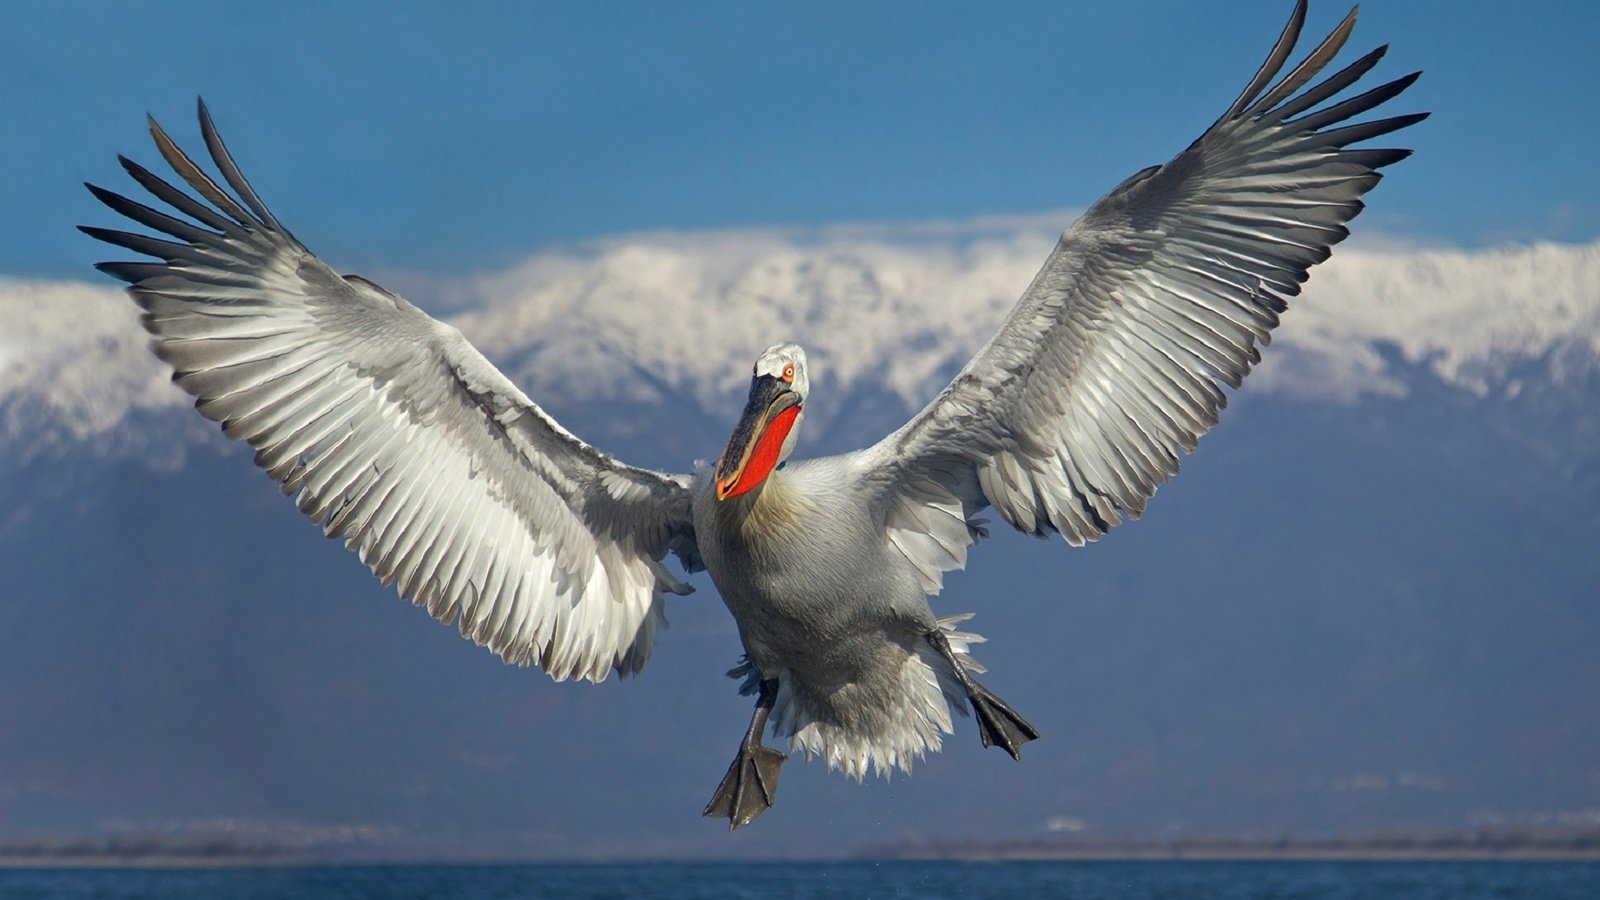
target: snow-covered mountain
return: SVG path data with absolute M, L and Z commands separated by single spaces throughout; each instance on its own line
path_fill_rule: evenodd
M 920 408 L 993 331 L 1047 253 L 1054 236 L 1032 217 L 919 228 L 839 228 L 810 233 L 746 231 L 632 236 L 573 250 L 542 253 L 505 272 L 448 282 L 395 278 L 397 288 L 458 327 L 536 399 L 545 403 L 663 402 L 721 421 L 741 397 L 749 362 L 761 349 L 783 338 L 806 345 L 820 385 L 811 422 L 842 414 L 858 392 L 882 394 L 906 411 Z M 1554 380 L 1578 377 L 1600 352 L 1600 244 L 1509 247 L 1478 251 L 1385 246 L 1370 240 L 1353 242 L 1316 271 L 1250 388 L 1322 400 L 1353 401 L 1366 394 L 1397 395 L 1407 390 L 1396 364 L 1422 365 L 1443 384 L 1479 393 L 1519 389 L 1515 373 L 1526 361 L 1550 358 Z M 108 285 L 0 280 L 0 441 L 15 449 L 11 461 L 87 443 L 106 454 L 151 452 L 126 422 L 188 404 L 146 352 L 134 310 L 120 291 Z M 640 424 L 652 433 L 671 417 Z M 171 444 L 165 420 L 160 444 Z
M 112 286 L 0 281 L 0 818 L 0 833 L 226 823 L 253 833 L 345 835 L 379 853 L 484 856 L 829 853 L 888 836 L 1028 835 L 1066 818 L 1100 831 L 1304 831 L 1591 817 L 1600 806 L 1600 601 L 1600 244 L 1461 250 L 1366 240 L 1342 247 L 1294 303 L 1262 367 L 1145 518 L 1084 551 L 997 532 L 939 598 L 940 613 L 973 610 L 992 684 L 1046 733 L 1018 765 L 981 749 L 969 722 L 913 778 L 858 786 L 798 762 L 786 768 L 777 810 L 733 837 L 695 820 L 743 728 L 748 704 L 722 676 L 739 651 L 730 621 L 708 588 L 669 607 L 673 625 L 641 679 L 587 688 L 511 669 L 399 603 L 338 546 L 324 541 L 197 415 L 146 352 L 131 304 Z M 803 342 L 817 371 L 803 454 L 869 443 L 931 397 L 993 329 L 1044 257 L 1063 216 L 898 227 L 644 235 L 540 254 L 507 271 L 457 280 L 392 274 L 378 279 L 453 322 L 566 426 L 630 462 L 675 470 L 716 451 L 741 403 L 751 358 L 777 339 Z

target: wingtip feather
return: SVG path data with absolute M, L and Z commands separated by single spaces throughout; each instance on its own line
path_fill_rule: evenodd
M 1297 0 L 1295 8 L 1280 34 L 1271 51 L 1220 121 L 1226 121 L 1237 117 L 1263 91 L 1280 70 L 1297 43 L 1304 24 L 1308 6 L 1307 0 Z

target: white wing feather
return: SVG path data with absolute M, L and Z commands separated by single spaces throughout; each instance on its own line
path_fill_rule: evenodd
M 690 590 L 659 564 L 670 546 L 693 558 L 687 479 L 624 466 L 586 446 L 541 411 L 456 331 L 362 278 L 341 278 L 283 228 L 254 194 L 221 143 L 202 103 L 200 124 L 212 157 L 237 199 L 222 189 L 151 123 L 158 148 L 182 179 L 212 205 L 202 203 L 124 158 L 123 165 L 141 185 L 193 223 L 92 186 L 97 197 L 135 221 L 180 240 L 86 227 L 96 237 L 163 261 L 102 264 L 101 269 L 130 282 L 157 355 L 174 367 L 174 381 L 195 397 L 197 410 L 255 448 L 255 460 L 330 537 L 340 537 L 386 583 L 445 623 L 458 619 L 461 633 L 515 664 L 535 663 L 556 679 L 603 680 L 611 669 L 630 675 L 644 665 L 662 617 L 662 593 Z
M 1307 112 L 1350 86 L 1383 56 L 1382 47 L 1302 92 L 1342 47 L 1354 24 L 1354 11 L 1298 66 L 1269 88 L 1298 40 L 1306 9 L 1302 0 L 1266 62 L 1227 113 L 1170 163 L 1139 172 L 1099 201 L 1066 232 L 1002 327 L 934 402 L 903 427 L 858 457 L 867 482 L 878 484 L 888 538 L 917 566 L 929 591 L 938 589 L 944 571 L 961 566 L 974 533 L 963 523 L 985 505 L 1026 533 L 1057 532 L 1077 546 L 1140 514 L 1158 486 L 1178 471 L 1179 460 L 1215 422 L 1226 400 L 1221 385 L 1239 386 L 1311 266 L 1326 259 L 1380 176 L 1376 170 L 1410 155 L 1406 150 L 1344 148 L 1420 121 L 1422 113 L 1329 128 L 1395 97 L 1417 78 L 1415 73 L 1317 111 Z

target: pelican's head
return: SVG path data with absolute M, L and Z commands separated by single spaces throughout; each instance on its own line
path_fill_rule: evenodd
M 796 343 L 782 343 L 767 349 L 756 361 L 747 405 L 715 468 L 715 488 L 718 501 L 746 493 L 761 484 L 790 454 L 798 435 L 798 428 L 809 386 L 805 353 Z

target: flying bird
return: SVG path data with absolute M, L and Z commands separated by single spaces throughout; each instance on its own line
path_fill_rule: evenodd
M 154 259 L 97 266 L 128 284 L 154 348 L 200 413 L 255 449 L 254 459 L 329 537 L 340 538 L 386 585 L 510 663 L 537 666 L 557 680 L 635 674 L 647 663 L 668 595 L 691 590 L 668 566 L 708 573 L 736 623 L 746 657 L 732 672 L 756 704 L 734 760 L 703 813 L 741 827 L 771 807 L 785 754 L 762 743 L 766 731 L 852 777 L 905 768 L 953 731 L 951 713 L 973 713 L 981 741 L 1015 757 L 1038 733 L 1025 717 L 978 682 L 962 617 L 937 618 L 927 601 L 985 531 L 976 516 L 985 509 L 1021 531 L 1082 545 L 1137 515 L 1207 430 L 1248 372 L 1313 265 L 1326 260 L 1385 168 L 1411 151 L 1353 146 L 1419 122 L 1426 113 L 1353 122 L 1410 87 L 1418 72 L 1339 100 L 1386 52 L 1382 46 L 1317 82 L 1354 28 L 1354 10 L 1297 65 L 1283 72 L 1306 18 L 1302 0 L 1265 61 L 1217 122 L 1168 163 L 1139 171 L 1113 189 L 1066 231 L 998 331 L 929 405 L 870 448 L 820 459 L 790 459 L 812 397 L 803 348 L 779 342 L 755 359 L 748 400 L 717 460 L 674 475 L 629 466 L 590 446 L 555 422 L 451 327 L 369 280 L 335 272 L 281 225 L 245 179 L 200 102 L 199 125 L 219 183 L 150 121 L 157 149 L 189 192 L 121 156 L 121 165 L 158 203 L 154 207 L 88 184 L 109 208 L 162 236 L 84 226 L 88 235 Z

